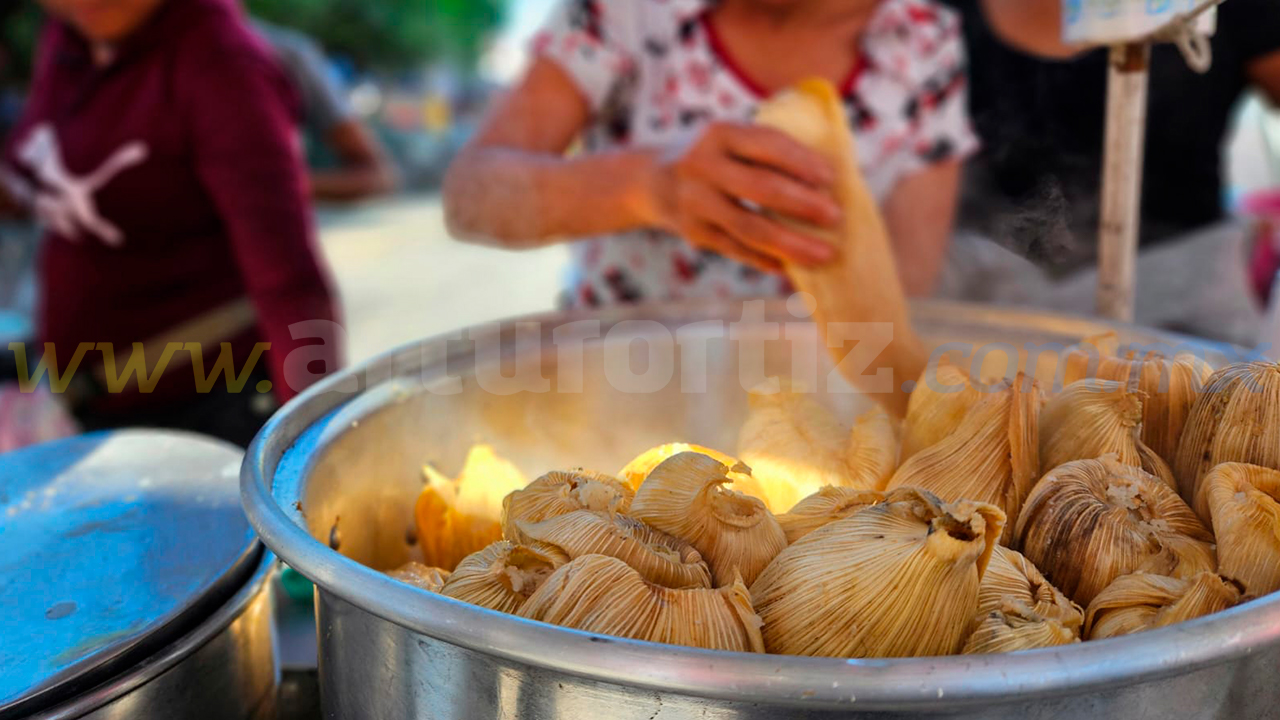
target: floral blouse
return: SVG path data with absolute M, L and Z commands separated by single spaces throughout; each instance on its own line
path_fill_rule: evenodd
M 563 0 L 534 41 L 534 52 L 557 63 L 568 73 L 588 101 L 594 116 L 582 139 L 588 153 L 614 149 L 678 147 L 692 142 L 708 122 L 750 120 L 767 93 L 744 74 L 725 50 L 707 16 L 715 0 Z M 859 60 L 841 87 L 850 122 L 858 141 L 861 167 L 874 194 L 883 201 L 898 181 L 931 165 L 971 154 L 978 146 L 967 115 L 965 61 L 958 17 L 930 0 L 881 0 L 860 41 Z M 759 271 L 654 229 L 584 239 L 572 245 L 573 265 L 563 299 L 568 306 L 587 307 L 628 302 L 779 295 L 789 287 L 785 277 Z

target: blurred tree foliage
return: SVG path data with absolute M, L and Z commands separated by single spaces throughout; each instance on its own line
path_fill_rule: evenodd
M 245 0 L 251 13 L 277 24 L 297 28 L 320 42 L 329 52 L 342 54 L 363 69 L 391 71 L 410 68 L 429 61 L 448 61 L 471 68 L 484 48 L 484 43 L 501 21 L 506 0 Z M 0 0 L 0 84 L 23 83 L 29 77 L 31 60 L 41 16 L 34 0 Z
M 246 0 L 252 14 L 271 22 L 300 29 L 320 42 L 329 52 L 342 54 L 362 68 L 385 70 L 405 69 L 428 61 L 451 61 L 466 67 L 474 65 L 484 47 L 485 40 L 501 21 L 505 0 Z
M 32 0 L 0 0 L 0 86 L 24 85 L 30 75 L 35 45 L 42 17 L 37 5 Z

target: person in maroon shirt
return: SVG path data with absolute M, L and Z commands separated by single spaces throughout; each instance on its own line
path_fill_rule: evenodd
M 52 364 L 45 343 L 51 343 L 63 378 L 87 342 L 70 387 L 92 389 L 75 410 L 86 428 L 144 425 L 186 428 L 246 443 L 276 405 L 337 365 L 339 356 L 333 296 L 316 245 L 297 133 L 298 102 L 285 76 L 233 0 L 42 0 L 52 18 L 39 43 L 33 84 L 24 114 L 7 141 L 0 174 L 9 193 L 32 210 L 45 228 L 38 266 L 41 290 L 36 327 L 40 344 L 26 346 L 28 375 L 42 358 Z M 151 381 L 127 376 L 135 342 L 142 343 Z M 198 379 L 214 373 L 226 343 L 232 360 L 212 387 Z

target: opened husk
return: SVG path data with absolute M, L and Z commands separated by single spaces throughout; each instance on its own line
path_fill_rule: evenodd
M 731 467 L 737 464 L 737 460 L 726 454 L 713 449 L 691 443 L 673 442 L 651 448 L 632 459 L 619 471 L 618 476 L 634 490 L 639 488 L 646 477 L 661 463 L 674 455 L 684 452 L 694 452 L 709 456 L 726 465 Z
M 985 654 L 1009 652 L 1070 644 L 1080 642 L 1078 627 L 1068 627 L 1058 618 L 1044 616 L 1022 601 L 1006 598 L 999 607 L 985 614 L 976 628 L 966 641 L 962 654 Z
M 989 393 L 967 413 L 961 425 L 943 440 L 918 453 L 900 467 L 890 480 L 888 488 L 917 487 L 925 489 L 948 501 L 967 500 L 990 503 L 1002 509 L 1008 517 L 1016 517 L 1026 496 L 1039 475 L 1039 458 L 1038 417 L 1041 405 L 1041 397 L 1038 385 L 1020 373 L 1012 383 L 1004 382 L 999 389 Z M 1003 542 L 1007 543 L 1012 534 L 1012 528 L 1006 528 Z
M 1183 433 L 1174 468 L 1183 497 L 1194 503 L 1202 480 L 1214 466 L 1227 462 L 1245 463 L 1280 470 L 1280 364 L 1257 362 L 1231 365 L 1218 371 L 1211 377 L 1192 408 Z
M 568 556 L 557 547 L 541 543 L 520 545 L 505 541 L 499 541 L 463 559 L 438 592 L 444 595 L 482 607 L 508 613 L 515 613 L 554 570 L 569 561 Z
M 737 459 L 720 451 L 695 444 L 676 442 L 653 447 L 632 459 L 619 473 L 619 477 L 634 490 L 638 489 L 651 472 L 664 461 L 675 455 L 686 452 L 692 452 L 708 456 L 731 468 L 729 475 L 735 490 L 762 499 L 768 504 L 768 500 L 761 485 L 751 474 L 751 470 Z M 741 472 L 736 470 L 740 465 L 744 466 Z
M 503 499 L 502 526 L 504 537 L 509 540 L 520 542 L 527 539 L 519 534 L 518 521 L 537 523 L 549 518 L 579 510 L 626 513 L 634 493 L 628 485 L 611 476 L 583 470 L 551 471 L 523 488 L 509 494 Z
M 1144 394 L 1127 388 L 1125 383 L 1093 379 L 1085 379 L 1071 383 L 1045 405 L 1040 416 L 1041 458 L 1044 468 L 1051 469 L 1068 461 L 1097 458 L 1112 453 L 1120 463 L 1138 467 L 1159 478 L 1176 491 L 1177 487 L 1171 468 L 1141 440 Z
M 727 489 L 723 486 L 734 481 L 729 477 L 730 468 L 710 456 L 686 451 L 669 458 L 651 472 L 636 494 L 631 506 L 631 515 L 656 529 L 686 541 L 696 549 L 711 568 L 714 582 L 718 586 L 730 583 L 739 574 L 745 584 L 751 582 L 786 544 L 786 537 L 777 520 L 760 499 Z M 738 474 L 747 472 L 746 466 L 739 465 L 731 469 Z
M 1214 468 L 1202 483 L 1202 497 L 1216 537 L 1220 573 L 1240 582 L 1249 594 L 1262 595 L 1280 590 L 1280 471 L 1239 463 L 1225 463 Z
M 1078 635 L 1083 622 L 1083 610 L 1049 582 L 1030 560 L 1020 553 L 1002 546 L 996 546 L 981 581 L 978 597 L 978 613 L 983 617 L 1000 610 L 1005 603 L 1011 600 L 1024 604 L 1039 616 L 1056 620 L 1064 627 L 1074 631 Z
M 618 558 L 637 570 L 649 582 L 672 588 L 711 587 L 711 573 L 699 554 L 690 544 L 656 530 L 633 518 L 622 515 L 579 510 L 550 518 L 539 523 L 518 522 L 521 536 L 558 546 L 572 559 L 593 553 Z
M 400 581 L 431 592 L 440 592 L 444 584 L 450 576 L 450 572 L 441 568 L 429 567 L 417 562 L 410 562 L 386 574 Z
M 873 490 L 882 488 L 896 465 L 897 445 L 895 422 L 879 407 L 858 418 L 851 432 L 810 394 L 788 388 L 778 389 L 766 382 L 767 387 L 755 388 L 749 395 L 749 413 L 739 433 L 738 453 L 764 494 L 762 498 L 772 510 L 788 510 L 803 498 L 828 485 Z
M 964 371 L 949 362 L 942 361 L 927 368 L 918 380 L 909 399 L 907 415 L 904 422 L 900 462 L 904 463 L 918 452 L 942 441 L 959 427 L 968 413 L 985 396 Z
M 1186 579 L 1143 573 L 1125 575 L 1118 578 L 1100 593 L 1090 604 L 1086 613 L 1086 631 L 1088 639 L 1093 640 L 1135 633 L 1192 619 L 1230 608 L 1242 601 L 1243 595 L 1238 583 L 1212 572 L 1203 572 Z
M 514 465 L 497 455 L 490 445 L 476 444 L 469 450 L 462 471 L 453 480 L 431 465 L 423 466 L 425 485 L 415 505 L 414 512 L 418 541 L 426 565 L 452 569 L 465 557 L 502 538 L 503 499 L 510 493 L 525 486 L 528 480 Z
M 1040 480 L 1030 494 L 1018 520 L 1016 534 L 1022 552 L 1058 588 L 1077 603 L 1086 605 L 1118 576 L 1139 571 L 1185 578 L 1216 567 L 1212 536 L 1176 492 L 1154 476 L 1109 457 L 1093 460 L 1072 461 L 1053 469 Z
M 854 658 L 942 655 L 959 652 L 974 623 L 980 581 L 1005 520 L 1002 510 L 990 504 L 967 502 L 945 504 L 927 492 L 909 488 L 891 491 L 885 501 L 815 530 L 781 552 L 751 587 L 753 604 L 764 623 L 764 640 L 769 653 Z
M 800 501 L 788 512 L 778 516 L 777 519 L 784 531 L 788 544 L 795 542 L 809 533 L 831 522 L 845 518 L 867 507 L 883 501 L 886 493 L 880 491 L 826 486 Z
M 524 605 L 519 614 L 523 617 L 590 632 L 645 641 L 740 652 L 764 652 L 759 618 L 753 610 L 747 589 L 740 579 L 717 589 L 704 588 L 674 589 L 655 585 L 647 581 L 633 568 L 616 558 L 600 555 L 585 555 L 565 565 L 555 572 Z

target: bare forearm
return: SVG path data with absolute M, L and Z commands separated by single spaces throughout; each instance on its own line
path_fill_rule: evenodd
M 395 190 L 398 180 L 396 176 L 376 167 L 363 167 L 313 171 L 309 176 L 310 191 L 313 198 L 323 201 L 338 202 L 348 202 L 386 194 Z
M 933 294 L 945 263 L 955 218 L 961 167 L 959 161 L 950 161 L 932 167 L 903 180 L 890 195 L 884 206 L 885 220 L 894 244 L 900 277 L 907 295 L 914 297 L 925 297 Z
M 610 153 L 567 159 L 556 156 L 498 147 L 480 147 L 467 150 L 451 168 L 445 180 L 444 195 L 446 218 L 450 231 L 459 238 L 517 248 L 547 245 L 563 239 L 615 232 L 655 224 L 657 215 L 652 205 L 650 188 L 656 163 L 651 153 L 635 151 Z
M 986 21 L 998 37 L 1011 46 L 1023 51 L 1050 58 L 1066 59 L 1078 54 L 1083 48 L 1062 42 L 1062 0 L 981 0 Z
M 334 124 L 326 134 L 327 142 L 338 158 L 339 167 L 311 172 L 309 179 L 311 196 L 319 200 L 343 202 L 357 200 L 393 192 L 399 184 L 399 174 L 395 165 L 374 133 L 357 119 L 352 118 Z
M 942 272 L 945 255 L 914 255 L 906 259 L 900 251 L 896 253 L 899 260 L 899 274 L 904 290 L 908 297 L 917 298 L 926 298 L 931 296 L 937 289 L 938 282 Z

